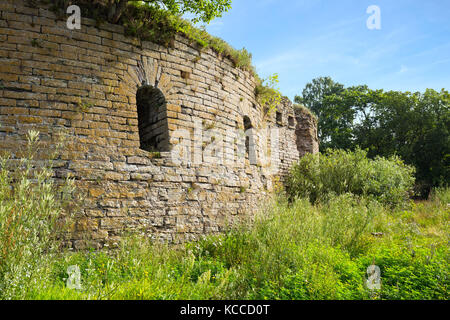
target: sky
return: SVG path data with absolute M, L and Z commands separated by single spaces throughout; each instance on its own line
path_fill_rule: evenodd
M 444 88 L 450 91 L 450 0 L 444 0 L 246 0 L 232 0 L 232 9 L 206 26 L 208 32 L 225 40 L 237 49 L 245 48 L 253 54 L 253 62 L 259 75 L 265 78 L 275 73 L 279 75 L 279 88 L 283 94 L 293 100 L 296 95 L 300 95 L 306 84 L 316 77 L 329 76 L 334 80 L 347 86 L 367 84 L 371 89 L 410 91 L 424 91 L 428 87 L 439 91 Z M 368 29 L 367 20 L 373 21 L 373 12 L 367 13 L 367 8 L 375 4 L 380 10 L 380 29 Z

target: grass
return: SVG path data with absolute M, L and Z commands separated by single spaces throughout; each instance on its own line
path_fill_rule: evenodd
M 304 105 L 295 103 L 293 106 L 294 110 L 299 110 L 303 113 L 305 113 L 311 116 L 316 122 L 318 121 L 318 117 L 305 106 Z
M 28 289 L 24 297 L 30 299 L 255 299 L 448 299 L 448 232 L 449 204 L 442 199 L 449 198 L 450 190 L 444 190 L 432 200 L 419 203 L 410 202 L 403 208 L 391 209 L 373 201 L 347 194 L 334 197 L 326 203 L 313 205 L 302 198 L 291 204 L 281 198 L 274 202 L 265 212 L 260 212 L 253 227 L 240 226 L 222 235 L 206 237 L 200 241 L 175 247 L 165 244 L 154 243 L 138 236 L 131 236 L 123 240 L 119 249 L 107 251 L 65 252 L 53 257 L 47 264 L 45 280 Z M 382 290 L 373 293 L 365 287 L 366 269 L 371 263 L 381 268 Z M 83 290 L 68 289 L 66 285 L 67 269 L 71 265 L 79 265 Z M 381 233 L 382 237 L 372 235 Z
M 64 220 L 69 215 L 64 215 L 64 209 L 68 209 L 73 199 L 72 195 L 75 189 L 72 180 L 67 180 L 61 184 L 57 184 L 52 178 L 52 161 L 33 161 L 34 157 L 39 150 L 35 147 L 38 143 L 39 132 L 31 131 L 27 134 L 28 142 L 27 147 L 16 149 L 16 154 L 21 154 L 22 158 L 18 160 L 11 159 L 9 154 L 0 154 L 0 298 L 6 299 L 26 297 L 28 291 L 48 276 L 46 265 L 57 258 L 59 242 L 55 238 L 62 235 Z M 47 154 L 52 160 L 56 154 L 48 150 Z M 57 150 L 62 140 L 55 145 Z

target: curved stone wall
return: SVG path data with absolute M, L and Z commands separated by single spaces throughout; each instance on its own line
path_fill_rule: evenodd
M 244 215 L 253 213 L 272 188 L 273 184 L 303 152 L 315 151 L 315 146 L 306 151 L 301 145 L 317 145 L 315 121 L 296 112 L 288 100 L 279 106 L 279 114 L 265 115 L 255 98 L 255 79 L 251 74 L 235 68 L 231 61 L 218 55 L 210 49 L 201 51 L 182 36 L 177 36 L 172 49 L 126 37 L 122 26 L 106 24 L 96 27 L 95 21 L 83 18 L 81 30 L 68 30 L 65 20 L 59 20 L 47 7 L 31 8 L 22 0 L 0 2 L 0 149 L 10 151 L 17 157 L 18 146 L 23 145 L 28 129 L 38 130 L 50 150 L 57 133 L 62 130 L 68 134 L 67 144 L 55 164 L 55 177 L 60 178 L 72 175 L 85 198 L 68 240 L 76 249 L 116 242 L 123 230 L 140 228 L 153 236 L 171 241 L 191 240 L 205 233 L 218 232 Z M 160 96 L 146 99 L 142 93 L 139 113 L 137 99 L 138 89 L 158 90 Z M 244 118 L 250 121 L 249 130 L 244 134 Z

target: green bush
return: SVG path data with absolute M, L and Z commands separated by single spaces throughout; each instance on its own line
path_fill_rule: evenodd
M 360 196 L 369 196 L 385 204 L 397 205 L 408 199 L 411 194 L 414 183 L 414 169 L 406 165 L 396 156 L 387 159 L 378 157 L 373 160 L 367 158 L 367 151 L 359 150 L 352 152 L 341 150 L 328 150 L 325 154 L 308 155 L 304 157 L 292 168 L 286 184 L 287 191 L 290 198 L 303 197 L 309 198 L 312 203 L 326 200 L 333 194 L 351 193 Z
M 31 130 L 28 134 L 28 144 L 26 150 L 16 152 L 23 155 L 21 159 L 12 159 L 7 155 L 1 155 L 0 160 L 0 299 L 19 299 L 24 297 L 29 287 L 35 287 L 45 279 L 48 274 L 47 269 L 47 262 L 53 255 L 59 244 L 56 240 L 61 230 L 61 215 L 65 205 L 70 200 L 73 189 L 73 180 L 67 180 L 63 185 L 57 185 L 52 178 L 51 161 L 42 163 L 33 160 L 37 147 L 39 133 Z

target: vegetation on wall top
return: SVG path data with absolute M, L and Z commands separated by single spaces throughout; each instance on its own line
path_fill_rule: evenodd
M 64 15 L 67 7 L 72 4 L 79 5 L 82 11 L 82 16 L 95 19 L 99 25 L 106 22 L 118 24 L 124 26 L 127 35 L 136 37 L 145 41 L 150 41 L 167 47 L 173 45 L 176 34 L 182 34 L 199 46 L 200 50 L 210 48 L 222 56 L 230 59 L 236 67 L 255 74 L 255 69 L 252 65 L 252 56 L 246 49 L 236 50 L 223 40 L 208 34 L 204 28 L 197 28 L 188 20 L 181 18 L 182 14 L 189 13 L 194 15 L 192 22 L 197 22 L 201 21 L 207 23 L 215 17 L 219 17 L 231 7 L 231 0 L 220 0 L 198 1 L 189 0 L 177 1 L 172 0 L 154 1 L 92 0 L 40 0 L 46 3 L 52 3 L 52 9 Z
M 220 56 L 230 59 L 236 68 L 250 72 L 255 78 L 256 84 L 255 93 L 258 103 L 266 109 L 265 115 L 269 115 L 281 103 L 282 95 L 276 86 L 279 82 L 277 73 L 262 80 L 256 73 L 256 69 L 252 64 L 252 55 L 246 49 L 236 50 L 225 41 L 208 33 L 204 27 L 198 28 L 180 15 L 187 13 L 193 14 L 192 23 L 201 21 L 207 23 L 215 17 L 219 17 L 231 7 L 231 0 L 210 0 L 206 1 L 186 0 L 179 1 L 173 0 L 164 0 L 158 1 L 154 0 L 144 1 L 108 0 L 40 0 L 45 3 L 52 3 L 52 10 L 64 17 L 67 6 L 74 4 L 79 5 L 82 11 L 82 16 L 91 18 L 96 20 L 98 25 L 105 22 L 114 23 L 124 26 L 126 34 L 144 41 L 148 41 L 168 47 L 173 46 L 176 34 L 182 34 L 198 46 L 200 51 L 210 48 Z
M 277 109 L 277 106 L 281 103 L 282 99 L 282 95 L 277 87 L 277 85 L 279 82 L 278 78 L 278 74 L 273 74 L 275 75 L 270 76 L 266 79 L 261 79 L 257 76 L 257 85 L 255 89 L 255 93 L 257 100 L 259 104 L 265 107 L 265 115 L 268 116 Z

